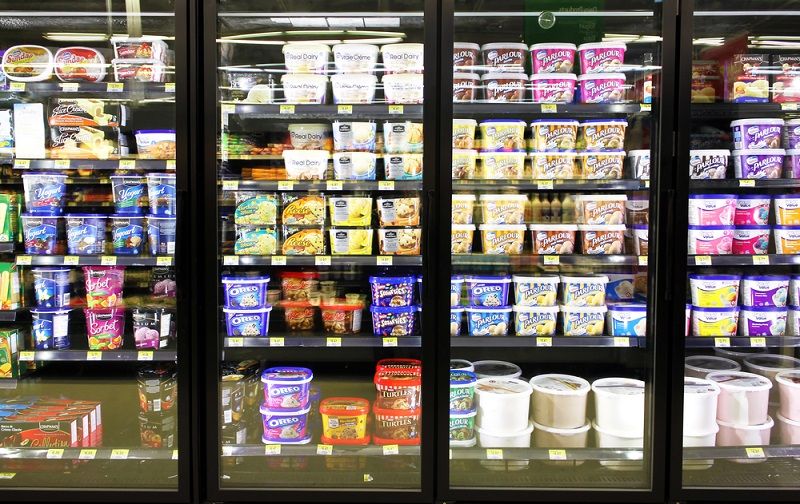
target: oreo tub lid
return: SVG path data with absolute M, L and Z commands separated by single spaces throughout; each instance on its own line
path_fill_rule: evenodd
M 264 383 L 270 382 L 291 383 L 305 383 L 310 382 L 313 378 L 313 373 L 309 368 L 297 367 L 284 366 L 280 367 L 274 367 L 264 370 L 261 376 L 261 381 Z

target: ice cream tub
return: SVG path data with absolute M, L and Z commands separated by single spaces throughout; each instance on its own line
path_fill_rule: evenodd
M 65 217 L 67 237 L 67 249 L 69 254 L 80 255 L 98 255 L 104 253 L 105 247 L 106 215 L 102 214 L 67 214 Z
M 518 255 L 522 253 L 524 241 L 524 235 L 527 228 L 524 224 L 484 224 L 479 226 L 482 238 L 483 254 L 510 255 Z
M 380 50 L 385 71 L 395 73 L 422 73 L 424 66 L 424 45 L 421 43 L 400 43 L 396 44 L 387 44 L 382 46 Z
M 334 147 L 337 152 L 356 151 L 373 152 L 375 149 L 377 126 L 375 122 L 363 121 L 365 122 L 346 122 L 334 121 L 332 125 L 332 130 Z
M 787 307 L 787 317 L 786 336 L 800 336 L 800 306 L 788 304 Z
M 66 349 L 70 347 L 70 340 L 68 327 L 70 310 L 67 308 L 50 308 L 40 307 L 30 309 L 32 321 L 31 336 L 36 350 L 53 350 Z
M 476 198 L 475 194 L 453 194 L 451 202 L 452 216 L 452 224 L 473 224 L 473 211 Z
M 465 411 L 459 410 L 455 411 L 451 410 L 449 417 L 449 437 L 450 441 L 465 441 L 474 439 L 475 433 L 475 423 L 476 411 Z
M 593 74 L 611 71 L 617 71 L 622 67 L 627 46 L 625 43 L 617 42 L 599 42 L 582 44 L 577 47 L 580 63 L 580 69 L 583 74 Z
M 691 255 L 723 255 L 732 253 L 732 249 L 734 226 L 700 226 L 688 225 L 688 253 Z
M 689 194 L 689 224 L 693 226 L 733 226 L 737 203 L 737 196 L 734 194 Z
M 611 302 L 632 301 L 634 297 L 634 274 L 630 273 L 611 273 L 606 275 L 608 279 L 608 282 L 605 287 L 606 297 L 605 295 L 605 300 Z
M 410 227 L 406 228 L 378 228 L 378 249 L 380 254 L 385 255 L 419 255 L 421 251 L 422 229 L 418 227 Z
M 728 161 L 731 155 L 731 151 L 723 149 L 690 149 L 689 172 L 691 179 L 724 179 L 727 171 Z
M 305 444 L 310 438 L 310 434 L 308 431 L 308 415 L 310 408 L 306 407 L 297 411 L 273 411 L 264 403 L 260 408 L 263 424 L 263 432 L 262 441 L 266 444 L 281 444 L 285 443 L 290 444 Z
M 167 44 L 163 40 L 147 37 L 132 37 L 122 36 L 120 37 L 112 37 L 111 40 L 114 50 L 114 57 L 124 59 L 134 59 L 141 58 L 154 59 L 166 61 L 168 48 Z
M 742 255 L 767 254 L 770 240 L 771 228 L 768 226 L 737 226 L 733 231 L 732 253 Z
M 331 226 L 368 226 L 371 224 L 372 210 L 372 197 L 364 196 L 349 195 L 345 196 L 330 197 L 328 200 Z
M 386 358 L 379 360 L 376 364 L 376 373 L 387 371 L 400 371 L 421 374 L 422 363 L 419 359 L 403 358 Z
M 607 310 L 607 306 L 568 306 L 562 305 L 560 309 L 562 320 L 563 331 L 565 336 L 602 336 L 604 333 L 604 324 Z
M 407 307 L 412 305 L 413 301 L 415 282 L 415 276 L 401 276 L 397 277 L 379 276 L 370 276 L 369 281 L 371 288 L 372 306 L 387 307 Z
M 683 429 L 683 434 L 694 435 L 714 431 L 716 427 L 716 418 L 718 398 L 720 391 L 720 387 L 716 382 L 698 378 L 685 377 L 683 396 L 684 400 Z
M 594 394 L 595 406 L 595 423 L 601 428 L 618 432 L 624 432 L 633 435 L 641 435 L 644 430 L 644 418 L 645 382 L 635 379 L 610 377 L 596 380 L 592 383 L 592 390 Z
M 573 103 L 577 75 L 569 73 L 542 73 L 540 74 L 531 75 L 530 79 L 533 103 Z
M 528 226 L 531 232 L 533 245 L 533 252 L 537 255 L 553 255 L 570 254 L 574 253 L 575 247 L 575 236 L 578 226 L 567 224 L 533 224 Z
M 48 80 L 52 75 L 54 63 L 53 53 L 45 47 L 37 45 L 17 45 L 10 47 L 4 51 L 2 58 L 2 71 L 10 81 L 33 82 Z
M 465 412 L 474 411 L 475 406 L 474 401 L 475 389 L 477 378 L 474 372 L 459 370 L 450 370 L 449 401 L 449 410 L 451 413 L 456 412 Z
M 383 85 L 384 95 L 388 104 L 419 104 L 423 103 L 424 95 L 423 91 L 424 85 L 424 79 L 422 74 L 412 73 L 397 73 L 393 74 L 385 74 L 381 81 Z
M 325 179 L 327 171 L 329 154 L 327 150 L 284 150 L 282 154 L 285 165 L 287 176 L 290 180 L 316 180 Z
M 373 382 L 378 393 L 374 405 L 375 409 L 402 410 L 412 410 L 420 407 L 421 393 L 421 369 L 418 362 L 416 367 L 398 367 L 387 369 L 385 365 L 379 366 L 374 376 Z
M 754 118 L 752 119 L 740 119 L 731 122 L 731 131 L 733 135 L 733 140 L 734 148 L 738 150 L 743 149 L 779 149 L 781 146 L 781 140 L 783 132 L 784 120 L 779 118 Z
M 477 415 L 476 424 L 482 429 L 490 432 L 509 433 L 524 430 L 528 427 L 529 418 L 530 398 L 533 390 L 530 384 L 520 379 L 499 377 L 499 378 L 479 378 L 475 387 L 475 399 L 477 406 Z
M 377 336 L 386 337 L 409 336 L 414 335 L 416 331 L 416 317 L 417 307 L 412 305 L 396 307 L 371 306 L 370 309 L 372 315 L 373 327 L 373 334 Z
M 162 61 L 155 59 L 125 59 L 117 58 L 112 60 L 112 64 L 114 72 L 114 80 L 117 82 L 129 81 L 142 82 L 164 82 L 167 76 L 167 67 Z
M 800 226 L 788 226 L 776 225 L 773 229 L 775 245 L 776 254 L 800 254 Z
M 330 52 L 330 47 L 324 44 L 308 42 L 286 43 L 282 48 L 286 68 L 289 73 L 298 74 L 316 73 L 320 74 L 324 73 L 327 68 L 328 60 Z
M 644 180 L 650 180 L 650 154 L 652 152 L 648 149 L 637 149 L 635 150 L 629 150 L 627 154 L 630 175 L 635 179 Z
M 306 410 L 309 403 L 309 397 L 310 383 L 313 378 L 313 373 L 310 369 L 301 367 L 272 367 L 263 371 L 261 375 L 261 381 L 264 385 L 264 394 L 265 400 L 263 406 L 273 412 L 296 412 Z
M 143 159 L 174 159 L 176 156 L 176 135 L 175 130 L 137 130 L 135 134 L 138 156 Z
M 784 148 L 789 149 L 800 149 L 800 119 L 789 119 L 785 121 L 784 135 L 783 140 Z
M 480 84 L 481 82 L 479 74 L 474 73 L 453 72 L 453 102 L 474 102 L 479 96 Z
M 646 225 L 633 225 L 633 236 L 634 254 L 642 256 L 647 256 L 649 251 L 649 227 Z
M 800 226 L 800 196 L 793 194 L 774 195 L 774 204 L 776 224 L 780 226 Z
M 485 100 L 489 102 L 504 103 L 516 103 L 521 102 L 525 99 L 527 83 L 529 78 L 525 73 L 504 73 L 494 72 L 485 74 L 481 76 L 481 82 L 484 89 Z
M 83 273 L 85 285 L 87 308 L 105 308 L 122 306 L 123 300 L 124 272 L 125 268 L 120 266 L 83 266 Z
M 608 305 L 607 320 L 609 335 L 616 337 L 642 337 L 646 335 L 647 323 L 647 304 L 627 303 L 625 304 L 612 304 Z
M 63 82 L 79 81 L 88 82 L 101 82 L 105 78 L 107 65 L 105 58 L 100 51 L 87 47 L 74 46 L 61 48 L 55 53 L 54 61 L 55 73 L 59 80 Z
M 591 225 L 614 225 L 625 224 L 625 203 L 628 197 L 624 195 L 579 195 L 575 197 L 578 222 L 582 224 Z
M 720 424 L 724 422 L 742 426 L 750 426 L 762 424 L 767 421 L 767 416 L 769 397 L 769 391 L 772 387 L 770 380 L 765 377 L 752 373 L 736 371 L 721 371 L 709 373 L 706 379 L 717 383 L 721 390 L 718 400 L 717 419 Z
M 96 308 L 90 309 L 84 309 L 89 350 L 114 350 L 123 347 L 123 339 L 125 319 L 125 310 L 122 308 Z
M 593 255 L 597 255 L 620 254 L 624 253 L 624 234 L 627 227 L 621 225 L 579 225 L 578 229 L 582 234 L 582 249 L 584 254 Z
M 645 197 L 634 195 L 625 203 L 626 222 L 632 224 L 649 224 L 649 197 Z
M 565 119 L 539 119 L 530 123 L 532 137 L 530 146 L 533 151 L 549 153 L 558 152 L 570 152 L 575 150 L 576 145 L 579 122 L 575 120 Z
M 330 334 L 356 334 L 361 330 L 362 314 L 363 305 L 361 303 L 349 304 L 337 300 L 328 304 L 323 302 L 320 306 L 321 315 L 324 332 Z
M 176 205 L 177 194 L 176 187 L 176 175 L 173 173 L 148 173 L 146 177 L 147 183 L 148 200 L 151 214 L 158 216 L 175 216 L 177 212 Z
M 749 195 L 739 195 L 735 204 L 735 210 L 733 220 L 733 224 L 737 226 L 765 226 L 769 223 L 770 207 L 770 196 L 766 195 L 753 194 Z
M 293 149 L 300 150 L 330 150 L 331 146 L 331 129 L 328 124 L 316 123 L 294 123 L 288 125 L 289 137 L 290 143 Z
M 333 154 L 333 159 L 334 175 L 337 180 L 375 180 L 376 174 L 377 154 L 366 152 L 343 152 Z
M 332 255 L 372 255 L 373 245 L 373 229 L 369 228 L 329 228 L 330 250 Z
M 334 104 L 371 104 L 374 100 L 377 81 L 377 76 L 370 74 L 337 74 L 330 77 L 333 92 Z
M 453 65 L 455 69 L 470 69 L 474 67 L 478 64 L 481 46 L 475 43 L 463 42 L 454 42 L 453 47 Z
M 511 307 L 507 306 L 499 306 L 495 307 L 485 306 L 470 306 L 465 309 L 468 323 L 468 332 L 470 336 L 507 336 L 509 331 Z
M 514 319 L 514 334 L 517 336 L 532 336 L 551 337 L 555 335 L 556 326 L 559 309 L 557 306 L 533 306 L 513 305 Z
M 523 224 L 525 215 L 525 207 L 528 200 L 528 196 L 524 194 L 481 194 L 479 198 L 483 224 Z
M 531 67 L 534 74 L 567 73 L 572 73 L 577 48 L 574 44 L 564 43 L 538 43 L 530 46 L 531 62 Z
M 622 178 L 624 166 L 624 162 L 626 155 L 624 151 L 610 152 L 581 152 L 577 153 L 577 159 L 580 172 L 583 178 L 591 180 L 597 180 L 618 179 Z
M 691 447 L 713 447 L 716 443 L 716 436 L 719 430 L 719 426 L 715 423 L 711 431 L 694 434 L 684 434 L 682 438 L 682 445 L 684 448 Z M 696 459 L 692 460 L 684 460 L 682 466 L 683 470 L 704 470 L 712 467 L 714 463 L 714 459 Z
M 569 307 L 600 306 L 605 305 L 605 294 L 608 277 L 604 275 L 595 275 L 577 276 L 561 275 L 562 289 L 562 304 Z
M 786 152 L 786 170 L 785 177 L 787 178 L 796 179 L 800 178 L 800 149 L 787 149 Z
M 451 277 L 450 285 L 451 303 L 451 307 L 461 306 L 461 302 L 462 292 L 465 281 L 464 276 L 456 275 Z
M 474 179 L 476 176 L 476 163 L 478 156 L 477 151 L 469 149 L 453 149 L 452 154 L 452 180 Z
M 526 156 L 526 152 L 486 152 L 479 155 L 482 162 L 482 178 L 490 180 L 518 180 L 523 178 L 524 170 L 524 164 Z
M 380 445 L 420 445 L 420 427 L 421 409 L 384 409 L 377 406 L 374 407 L 374 420 L 373 439 L 375 444 Z
M 477 121 L 473 119 L 453 119 L 452 124 L 452 147 L 455 149 L 473 149 L 475 146 L 475 132 L 477 125 Z
M 592 421 L 592 428 L 596 435 L 596 445 L 600 448 L 642 448 L 644 439 L 641 431 L 635 432 L 625 431 L 621 429 L 614 428 L 613 430 L 601 427 L 596 421 Z M 642 461 L 632 461 L 602 460 L 598 463 L 613 470 L 639 470 L 642 466 Z
M 383 156 L 385 172 L 385 178 L 388 180 L 421 180 L 423 171 L 423 154 L 415 153 L 410 153 L 406 154 L 387 154 Z
M 147 216 L 147 226 L 148 240 L 151 255 L 174 255 L 175 251 L 177 231 L 176 225 L 177 221 L 175 217 L 167 217 L 152 215 Z
M 800 370 L 791 370 L 777 373 L 775 377 L 775 381 L 778 387 L 780 402 L 780 415 L 784 418 L 796 422 L 800 422 Z
M 789 304 L 796 306 L 800 306 L 800 275 L 790 275 L 789 292 Z
M 263 308 L 246 309 L 236 308 L 222 308 L 226 318 L 227 335 L 230 337 L 260 337 L 267 336 L 269 325 L 269 319 L 272 308 L 270 305 Z
M 573 152 L 533 152 L 531 155 L 532 179 L 537 180 L 550 180 L 555 179 L 560 180 L 567 179 L 565 180 L 580 178 L 580 172 L 577 168 L 576 161 L 577 154 Z
M 518 378 L 521 374 L 521 369 L 515 364 L 503 361 L 490 360 L 472 362 L 473 370 L 478 378 Z
M 286 103 L 291 104 L 324 104 L 326 101 L 328 78 L 323 75 L 294 73 L 284 74 L 281 78 L 281 82 Z
M 754 307 L 741 307 L 740 312 L 739 333 L 745 337 L 763 337 L 782 336 L 785 334 L 787 314 L 787 309 L 784 307 L 752 306 Z
M 624 73 L 594 73 L 592 74 L 583 74 L 577 77 L 580 87 L 580 92 L 579 99 L 580 103 L 596 103 L 603 104 L 620 103 L 624 101 L 626 92 L 626 78 Z
M 736 361 L 718 356 L 708 355 L 697 355 L 693 356 L 689 356 L 685 358 L 684 372 L 685 376 L 704 380 L 709 373 L 724 371 L 740 371 L 741 367 Z
M 224 302 L 226 308 L 240 309 L 249 309 L 262 308 L 267 305 L 266 296 L 267 285 L 270 279 L 270 276 L 222 276 L 221 281 L 224 293 Z
M 510 42 L 498 42 L 481 45 L 481 51 L 484 65 L 498 72 L 519 72 L 523 70 L 525 65 L 525 60 L 529 48 L 526 44 Z
M 113 251 L 115 255 L 137 255 L 141 254 L 145 244 L 144 227 L 144 218 L 141 216 L 121 214 L 108 216 L 111 223 L 111 234 Z
M 371 44 L 350 43 L 346 44 L 335 44 L 332 49 L 335 66 L 337 71 L 347 74 L 369 73 L 373 71 L 377 63 L 379 46 Z
M 535 428 L 531 422 L 527 428 L 512 432 L 498 432 L 480 427 L 477 423 L 475 427 L 479 444 L 482 447 L 511 448 L 529 448 L 531 443 L 531 434 Z M 528 467 L 528 461 L 508 461 L 507 464 L 502 461 L 485 461 L 480 463 L 491 470 L 499 469 L 506 470 L 518 470 Z M 496 464 L 491 466 L 486 464 Z
M 626 119 L 605 119 L 601 120 L 590 120 L 584 121 L 579 124 L 580 135 L 584 142 L 585 150 L 594 152 L 601 151 L 621 151 L 624 147 L 625 135 L 628 124 Z
M 556 275 L 545 275 L 537 276 L 513 275 L 512 279 L 514 283 L 514 305 L 521 307 L 555 307 L 557 302 L 558 285 L 561 279 Z
M 764 446 L 769 445 L 770 441 L 771 431 L 774 425 L 774 421 L 771 417 L 767 416 L 765 420 L 757 424 L 743 424 L 727 421 L 720 418 L 717 420 L 719 427 L 716 440 L 716 445 L 721 447 L 730 446 Z M 747 458 L 743 459 L 732 459 L 733 461 L 741 463 L 755 463 L 762 462 L 766 459 L 760 458 Z
M 30 214 L 43 215 L 60 215 L 65 203 L 66 189 L 66 175 L 54 173 L 24 173 L 22 176 L 23 182 L 25 205 L 27 210 Z
M 589 382 L 580 377 L 562 374 L 544 374 L 533 377 L 530 381 L 533 391 L 531 399 L 531 418 L 535 423 L 558 429 L 577 429 L 583 427 L 586 422 L 586 411 L 588 395 L 591 388 Z
M 32 269 L 33 281 L 33 286 L 36 304 L 40 308 L 59 308 L 68 307 L 70 303 L 70 269 L 58 267 L 41 267 Z
M 732 155 L 734 162 L 735 177 L 738 179 L 773 179 L 782 177 L 784 163 L 785 153 L 784 149 L 741 149 L 743 150 L 733 150 Z
M 451 229 L 451 254 L 467 254 L 472 252 L 473 244 L 473 239 L 476 226 L 471 224 L 452 224 Z
M 739 311 L 739 307 L 711 307 L 713 308 L 700 307 L 692 305 L 692 319 L 691 326 L 693 336 L 704 337 L 732 337 L 736 335 L 738 325 Z
M 524 121 L 516 120 L 491 120 L 489 121 L 482 121 L 479 126 L 482 138 L 482 148 L 483 152 L 518 152 L 525 149 L 525 145 L 524 134 L 526 125 Z
M 787 303 L 790 277 L 787 275 L 765 275 L 759 276 L 749 275 L 743 277 L 741 281 L 741 295 L 740 302 L 742 306 L 749 307 L 785 307 Z
M 387 121 L 383 123 L 384 151 L 387 153 L 419 153 L 423 152 L 423 127 L 422 123 L 407 121 Z
M 321 441 L 326 444 L 341 445 L 352 445 L 365 444 L 369 442 L 369 438 L 367 434 L 367 417 L 370 409 L 370 405 L 367 399 L 352 397 L 328 397 L 320 403 L 319 410 L 322 421 L 322 431 Z
M 776 416 L 778 423 L 778 438 L 781 444 L 788 445 L 795 445 L 800 444 L 800 421 L 793 420 L 786 417 L 779 413 Z
M 588 441 L 588 434 L 591 428 L 590 421 L 580 427 L 567 429 L 544 425 L 533 421 L 533 437 L 534 443 L 537 448 L 586 448 Z M 559 466 L 577 466 L 583 464 L 583 460 L 567 460 L 563 461 L 545 461 L 544 463 L 548 465 Z
M 769 379 L 772 385 L 769 396 L 770 402 L 777 402 L 779 397 L 778 385 L 775 378 L 778 373 L 790 369 L 800 369 L 800 359 L 795 358 L 787 355 L 777 354 L 748 355 L 743 361 L 744 367 L 747 371 L 763 376 Z
M 138 215 L 142 214 L 147 194 L 146 189 L 146 179 L 137 175 L 132 176 L 122 175 L 111 175 L 112 192 L 116 213 L 121 214 Z
M 131 318 L 132 320 L 134 341 L 136 349 L 156 349 L 165 348 L 176 335 L 176 327 L 175 316 L 173 312 L 162 308 L 135 308 L 132 313 Z

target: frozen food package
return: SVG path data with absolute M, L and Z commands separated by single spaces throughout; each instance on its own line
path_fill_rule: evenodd
M 2 60 L 2 68 L 3 72 L 8 79 L 14 81 L 30 82 L 43 81 L 49 79 L 52 75 L 54 58 L 52 52 L 45 47 L 36 45 L 19 45 L 10 47 L 4 52 Z
M 0 153 L 4 152 L 9 153 L 13 150 L 14 144 L 13 132 L 12 111 L 11 109 L 0 109 Z
M 765 103 L 769 101 L 769 75 L 771 71 L 769 67 L 769 54 L 734 54 L 732 60 L 725 67 L 725 98 L 726 102 L 743 103 Z
M 15 103 L 13 115 L 15 152 L 16 158 L 45 158 L 45 138 L 44 105 L 41 103 Z
M 166 82 L 166 67 L 163 62 L 151 59 L 133 59 L 129 60 L 119 59 L 114 59 L 112 63 L 114 70 L 115 81 L 120 82 L 129 80 L 143 82 Z
M 128 108 L 124 105 L 104 100 L 84 98 L 54 98 L 48 102 L 48 125 L 53 126 L 90 126 L 94 127 L 101 126 L 106 127 L 125 126 L 128 118 Z
M 55 54 L 54 61 L 55 72 L 58 79 L 64 82 L 101 82 L 105 78 L 107 65 L 105 57 L 99 50 L 87 47 L 76 46 L 60 48 Z
M 112 37 L 111 42 L 114 48 L 114 57 L 120 59 L 151 59 L 160 61 L 164 63 L 168 62 L 167 47 L 166 43 L 162 40 L 149 37 L 140 37 L 136 38 L 130 37 Z
M 774 82 L 772 88 L 772 101 L 776 103 L 795 103 L 800 102 L 800 55 L 790 55 L 778 54 L 772 56 L 772 69 L 778 71 L 774 78 Z
M 72 126 L 52 126 L 50 130 L 50 153 L 52 158 L 90 159 L 106 159 L 119 154 L 118 128 L 105 127 Z

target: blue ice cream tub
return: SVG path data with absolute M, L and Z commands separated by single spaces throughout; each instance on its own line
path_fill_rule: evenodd
M 471 306 L 466 308 L 468 324 L 468 332 L 470 336 L 507 336 L 508 332 L 512 307 L 508 306 L 491 307 L 489 306 Z
M 39 308 L 61 308 L 69 306 L 70 300 L 70 268 L 65 268 L 55 267 L 53 268 L 36 268 L 32 269 L 34 290 L 36 302 Z
M 67 238 L 67 249 L 69 254 L 78 255 L 99 255 L 105 253 L 106 220 L 106 216 L 102 214 L 89 214 L 78 213 L 65 215 L 66 230 Z
M 475 306 L 498 307 L 507 305 L 510 286 L 512 280 L 510 276 L 467 276 L 466 281 L 470 306 Z
M 411 306 L 414 300 L 415 287 L 417 282 L 415 276 L 411 275 L 407 276 L 390 277 L 378 276 L 369 276 L 369 282 L 371 286 L 372 305 L 382 307 L 406 307 Z
M 65 203 L 66 185 L 67 176 L 59 173 L 52 173 L 34 172 L 22 174 L 25 204 L 29 213 L 40 215 L 61 215 Z
M 607 319 L 606 324 L 611 336 L 618 337 L 642 337 L 646 335 L 647 305 L 636 303 L 623 303 L 619 304 L 608 304 Z
M 226 318 L 227 335 L 230 337 L 263 337 L 268 335 L 269 318 L 272 307 L 268 304 L 266 307 L 252 310 L 243 309 L 223 308 Z
M 147 227 L 148 239 L 151 255 L 174 255 L 175 251 L 176 235 L 176 217 L 165 217 L 154 215 L 148 215 L 147 220 Z
M 58 236 L 59 219 L 62 217 L 55 215 L 44 215 L 22 214 L 21 219 L 23 228 L 24 246 L 26 254 L 35 255 L 55 255 Z
M 453 308 L 451 306 L 450 313 L 450 336 L 461 336 L 462 317 L 465 310 L 459 307 Z
M 384 306 L 371 306 L 370 309 L 372 314 L 373 324 L 373 334 L 377 336 L 386 337 L 409 336 L 414 335 L 416 330 L 416 315 L 419 307 L 413 306 L 390 307 Z
M 140 216 L 120 214 L 110 215 L 112 241 L 113 251 L 115 255 L 140 255 L 143 250 L 145 241 L 144 232 L 144 218 Z
M 136 215 L 142 215 L 147 193 L 147 188 L 146 179 L 141 176 L 135 175 L 115 175 L 110 177 L 111 181 L 113 198 L 117 214 Z
M 147 173 L 147 188 L 150 213 L 157 216 L 176 216 L 176 175 L 173 173 Z
M 224 296 L 225 308 L 240 309 L 252 309 L 267 307 L 267 287 L 270 277 L 268 276 L 246 277 L 223 276 L 221 280 L 224 291 Z
M 70 347 L 70 342 L 68 330 L 69 316 L 70 309 L 52 308 L 38 308 L 30 310 L 33 319 L 32 328 L 32 334 L 34 341 L 35 349 L 41 350 L 66 349 Z

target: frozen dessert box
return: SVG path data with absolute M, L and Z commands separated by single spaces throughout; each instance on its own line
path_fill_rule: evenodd
M 60 48 L 56 53 L 54 59 L 54 66 L 56 75 L 58 79 L 64 82 L 70 82 L 74 81 L 85 82 L 101 82 L 105 78 L 106 72 L 106 60 L 102 53 L 98 50 L 86 47 L 75 46 L 71 47 Z
M 773 54 L 771 69 L 780 71 L 774 78 L 774 82 L 772 88 L 772 101 L 776 103 L 795 103 L 800 102 L 800 55 Z
M 164 63 L 167 63 L 167 45 L 163 40 L 150 37 L 112 37 L 111 42 L 114 49 L 114 57 L 120 59 L 151 59 L 158 60 Z
M 14 81 L 30 82 L 47 80 L 51 77 L 53 70 L 54 58 L 50 50 L 42 46 L 34 45 L 20 45 L 10 47 L 3 53 L 2 60 L 2 71 L 9 80 Z
M 48 102 L 48 125 L 53 126 L 80 126 L 105 127 L 126 126 L 128 117 L 128 108 L 123 105 L 112 103 L 108 101 L 88 98 L 54 98 Z
M 769 101 L 769 54 L 734 54 L 732 60 L 724 67 L 724 97 L 726 102 L 743 103 L 765 103 Z

